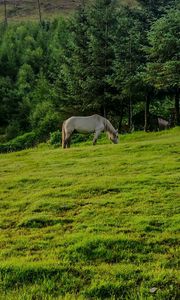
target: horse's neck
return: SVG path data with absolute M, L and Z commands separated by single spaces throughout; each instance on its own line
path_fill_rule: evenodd
M 115 133 L 115 129 L 114 128 L 110 122 L 109 120 L 105 119 L 105 130 L 111 133 Z

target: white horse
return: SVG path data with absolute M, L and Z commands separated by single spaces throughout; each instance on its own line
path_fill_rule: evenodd
M 64 121 L 62 128 L 62 147 L 65 148 L 69 148 L 70 146 L 70 139 L 72 134 L 75 130 L 80 133 L 94 133 L 93 145 L 95 145 L 99 136 L 101 132 L 106 131 L 108 134 L 109 139 L 115 144 L 119 143 L 118 142 L 118 130 L 115 130 L 110 121 L 103 117 L 99 115 L 95 114 L 95 115 L 84 117 L 74 116 Z

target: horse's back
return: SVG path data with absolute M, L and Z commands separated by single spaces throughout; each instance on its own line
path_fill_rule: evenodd
M 64 124 L 70 131 L 76 130 L 80 132 L 93 132 L 98 128 L 102 127 L 103 125 L 103 120 L 104 118 L 99 115 L 95 114 L 91 116 L 81 117 L 83 116 L 73 116 L 66 120 Z

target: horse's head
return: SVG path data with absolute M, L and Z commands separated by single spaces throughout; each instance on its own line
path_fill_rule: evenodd
M 108 132 L 109 138 L 114 144 L 117 144 L 119 142 L 118 135 L 118 129 L 113 132 Z

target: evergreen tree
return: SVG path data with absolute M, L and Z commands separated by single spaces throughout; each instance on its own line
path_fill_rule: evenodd
M 117 13 L 117 27 L 113 35 L 113 47 L 115 56 L 112 67 L 113 73 L 109 77 L 109 81 L 116 90 L 116 94 L 112 96 L 116 99 L 118 99 L 121 104 L 121 110 L 128 109 L 128 123 L 130 130 L 132 127 L 132 111 L 133 105 L 139 96 L 139 87 L 141 83 L 141 79 L 139 73 L 144 63 L 144 54 L 142 49 L 143 41 L 142 25 L 139 20 L 139 16 L 127 8 L 121 8 Z
M 64 114 L 64 111 L 68 112 L 71 99 L 71 91 L 70 86 L 71 86 L 70 82 L 72 82 L 72 65 L 71 61 L 72 57 L 72 32 L 70 29 L 70 24 L 71 20 L 67 19 L 62 19 L 54 21 L 52 26 L 53 30 L 53 34 L 49 44 L 49 49 L 48 49 L 50 57 L 50 63 L 48 67 L 48 78 L 53 86 L 54 91 L 57 95 L 56 100 L 54 96 L 54 103 L 56 107 L 59 111 Z
M 10 77 L 6 77 L 0 76 L 0 127 L 7 127 L 11 122 L 17 118 L 18 111 L 17 102 L 17 92 L 13 82 L 12 81 Z
M 105 115 L 110 105 L 110 86 L 107 80 L 108 75 L 111 73 L 111 67 L 113 58 L 112 39 L 112 34 L 115 24 L 115 8 L 114 1 L 100 0 L 96 0 L 88 6 L 81 6 L 76 14 L 69 27 L 71 34 L 68 42 L 65 46 L 65 57 L 61 72 L 62 76 L 65 80 L 65 84 L 67 89 L 68 100 L 66 101 L 67 107 L 69 102 L 76 112 L 80 112 L 84 111 L 88 112 L 100 112 Z
M 164 14 L 167 9 L 171 8 L 176 6 L 178 2 L 177 0 L 138 0 L 138 1 L 142 6 L 146 12 L 149 19 L 152 21 L 152 19 L 156 19 L 162 16 L 162 14 Z
M 108 0 L 96 0 L 91 6 L 88 11 L 88 15 L 89 27 L 87 32 L 89 39 L 88 53 L 89 61 L 88 73 L 86 81 L 84 87 L 87 91 L 89 96 L 88 102 L 90 106 L 94 109 L 101 111 L 101 115 L 102 114 L 106 116 L 108 110 L 110 110 L 111 102 L 112 86 L 109 84 L 108 79 L 112 72 L 112 64 L 114 57 L 114 53 L 112 45 L 112 35 L 115 29 L 116 25 L 115 11 L 116 7 L 116 1 Z
M 146 49 L 149 56 L 149 61 L 147 65 L 147 82 L 152 82 L 156 89 L 161 90 L 166 90 L 174 93 L 175 100 L 176 122 L 178 124 L 180 124 L 179 106 L 180 90 L 180 33 L 179 29 L 180 19 L 180 10 L 176 9 L 177 10 L 172 9 L 163 17 L 158 20 L 152 25 L 151 30 L 148 35 L 150 47 Z
M 88 50 L 89 44 L 89 39 L 87 33 L 88 27 L 88 23 L 86 7 L 83 4 L 79 9 L 70 23 L 69 29 L 71 33 L 69 45 L 69 52 L 70 56 L 68 60 L 66 65 L 67 67 L 65 71 L 66 78 L 68 79 L 66 84 L 68 89 L 68 97 L 75 109 L 81 111 L 81 112 L 87 108 L 85 104 L 88 97 L 88 94 L 84 85 L 87 79 L 88 70 L 89 64 Z
M 0 75 L 2 79 L 1 82 L 8 86 L 10 80 L 11 84 L 5 100 L 3 93 L 0 95 L 0 99 L 4 111 L 5 107 L 9 117 L 5 113 L 7 126 L 12 125 L 9 123 L 18 124 L 19 128 L 23 131 L 29 130 L 30 126 L 29 121 L 29 116 L 31 108 L 31 99 L 30 95 L 34 88 L 35 80 L 42 68 L 47 73 L 48 55 L 48 51 L 47 51 L 49 36 L 49 32 L 37 24 L 31 23 L 25 23 L 23 24 L 15 24 L 8 26 L 1 36 L 0 43 Z M 11 93 L 11 97 L 7 96 Z

